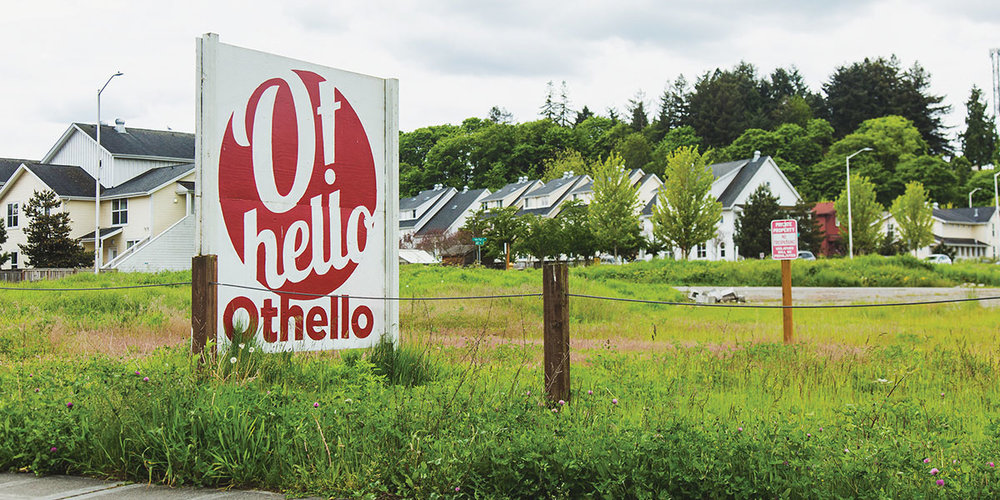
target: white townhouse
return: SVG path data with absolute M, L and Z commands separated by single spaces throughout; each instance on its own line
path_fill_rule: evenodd
M 637 196 L 639 204 L 638 210 L 640 211 L 647 203 L 656 196 L 660 187 L 664 185 L 662 181 L 657 175 L 650 173 L 646 173 L 641 169 L 634 169 L 629 172 L 629 177 L 631 184 L 637 191 Z M 570 199 L 575 200 L 580 200 L 589 205 L 593 200 L 593 181 L 589 181 L 580 185 L 572 191 Z
M 997 226 L 1000 221 L 994 206 L 941 209 L 936 207 L 932 209 L 932 230 L 935 242 L 916 251 L 915 257 L 924 258 L 932 253 L 932 247 L 942 243 L 954 251 L 957 259 L 997 258 L 1000 254 L 1000 241 L 998 243 Z M 889 212 L 884 214 L 881 225 L 883 234 L 889 237 L 898 237 L 899 225 Z
M 737 260 L 740 256 L 734 243 L 736 218 L 742 211 L 750 195 L 761 185 L 767 185 L 782 207 L 791 208 L 800 201 L 801 197 L 770 156 L 760 156 L 758 151 L 753 158 L 710 165 L 714 179 L 711 188 L 711 193 L 722 205 L 722 213 L 715 238 L 693 249 L 689 258 L 695 260 Z M 652 237 L 652 210 L 657 201 L 656 196 L 644 206 L 640 216 L 643 228 L 643 235 L 648 238 Z M 675 249 L 674 258 L 682 258 L 679 251 Z M 763 232 L 770 228 L 761 228 Z
M 508 184 L 483 199 L 480 204 L 480 209 L 485 210 L 512 207 L 523 208 L 525 198 L 528 193 L 541 187 L 544 183 L 539 180 L 529 180 L 528 176 L 520 177 L 516 182 Z
M 549 218 L 554 217 L 559 213 L 562 203 L 570 199 L 573 190 L 593 180 L 587 175 L 576 175 L 572 172 L 567 172 L 561 177 L 550 181 L 532 190 L 524 196 L 523 205 L 517 215 L 532 214 Z
M 101 145 L 96 142 L 96 127 L 91 124 L 73 123 L 40 162 L 0 159 L 0 210 L 4 211 L 5 223 L 13 223 L 8 241 L 0 251 L 17 252 L 19 243 L 24 243 L 22 231 L 27 223 L 22 214 L 23 207 L 35 190 L 52 190 L 62 202 L 61 209 L 70 213 L 72 237 L 79 238 L 85 249 L 93 253 L 95 238 L 95 177 L 100 157 L 101 198 L 98 236 L 102 244 L 101 266 L 105 269 L 153 271 L 190 268 L 190 260 L 194 253 L 194 218 L 193 211 L 195 134 L 142 129 L 126 129 L 123 121 L 117 120 L 115 126 L 101 125 Z M 6 173 L 15 163 L 14 172 Z M 27 264 L 19 259 L 18 266 Z
M 456 232 L 465 225 L 466 220 L 474 213 L 481 203 L 491 192 L 487 189 L 470 190 L 466 188 L 451 197 L 444 206 L 433 215 L 414 235 L 417 240 L 430 237 L 447 236 Z
M 412 197 L 401 199 L 399 203 L 399 230 L 401 239 L 411 237 L 425 225 L 458 191 L 452 187 L 445 187 L 441 184 L 436 184 L 432 189 L 423 191 Z

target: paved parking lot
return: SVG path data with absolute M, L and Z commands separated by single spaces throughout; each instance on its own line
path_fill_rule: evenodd
M 271 492 L 255 491 L 201 489 L 191 488 L 172 488 L 158 485 L 134 484 L 118 481 L 66 476 L 57 476 L 37 477 L 33 474 L 3 473 L 0 477 L 0 500 L 20 500 L 24 499 L 45 500 L 71 499 L 75 500 L 96 499 L 124 499 L 129 500 L 152 499 L 179 500 L 212 500 L 216 499 L 237 500 L 283 500 L 285 495 Z

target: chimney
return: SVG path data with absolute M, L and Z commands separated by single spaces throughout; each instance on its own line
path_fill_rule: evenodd
M 469 188 L 466 184 L 463 188 L 463 193 L 467 193 L 469 189 Z
M 755 161 L 760 159 L 761 154 L 759 150 L 755 150 L 754 153 L 753 160 Z
M 125 126 L 125 121 L 121 118 L 116 118 L 114 127 L 115 131 L 121 134 L 123 134 L 127 133 Z

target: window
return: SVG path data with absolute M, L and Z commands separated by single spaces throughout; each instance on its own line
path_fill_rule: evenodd
M 721 242 L 719 246 L 719 252 L 720 258 L 724 259 L 726 256 L 726 246 L 725 242 Z
M 697 248 L 697 258 L 702 259 L 707 258 L 707 245 L 698 245 Z
M 12 252 L 10 255 L 11 269 L 18 269 L 19 262 L 19 256 L 18 252 Z
M 8 203 L 7 207 L 6 228 L 17 228 L 19 225 L 19 204 L 15 202 L 11 203 Z
M 112 225 L 124 225 L 128 223 L 128 218 L 127 199 L 116 199 L 112 201 Z
M 894 226 L 891 222 L 887 224 L 887 236 L 890 240 L 894 239 Z
M 127 250 L 136 245 L 137 243 L 138 245 L 139 240 L 127 240 L 126 243 L 126 250 Z

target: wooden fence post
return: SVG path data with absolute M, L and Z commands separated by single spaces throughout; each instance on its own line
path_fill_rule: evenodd
M 569 314 L 568 285 L 568 266 L 564 263 L 550 263 L 543 266 L 544 355 L 544 373 L 545 387 L 550 399 L 554 401 L 563 400 L 568 402 L 570 398 Z
M 792 307 L 791 270 L 791 260 L 781 260 L 782 301 L 783 309 L 782 308 L 783 324 L 783 340 L 785 344 L 791 344 L 793 341 L 793 330 Z
M 191 316 L 192 326 L 192 339 L 191 348 L 193 354 L 200 354 L 203 363 L 215 356 L 214 352 L 204 353 L 208 339 L 216 340 L 218 304 L 217 286 L 218 268 L 216 255 L 199 255 L 192 258 L 192 312 Z

